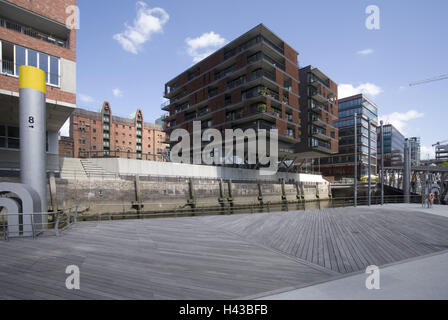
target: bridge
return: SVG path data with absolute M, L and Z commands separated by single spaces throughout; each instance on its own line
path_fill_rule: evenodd
M 410 174 L 409 192 L 414 194 L 423 195 L 430 193 L 434 193 L 436 200 L 440 203 L 448 203 L 448 167 L 432 166 L 414 166 L 416 167 L 411 167 Z M 391 187 L 404 191 L 405 180 L 404 169 L 403 167 L 388 167 L 384 169 L 384 184 Z

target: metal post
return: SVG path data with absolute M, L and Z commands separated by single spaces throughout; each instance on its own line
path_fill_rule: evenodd
M 59 236 L 59 229 L 60 215 L 61 211 L 57 211 L 56 216 L 55 228 L 56 236 Z
M 74 223 L 77 223 L 78 211 L 78 206 L 76 206 L 75 209 Z
M 5 242 L 7 239 L 7 234 L 6 225 L 5 220 L 6 222 L 6 216 L 7 218 L 6 213 L 5 215 L 1 215 L 2 221 L 2 225 L 4 237 Z
M 35 208 L 40 214 L 36 212 L 35 221 L 39 223 L 42 222 L 42 213 L 48 211 L 47 200 L 46 145 L 46 101 L 45 72 L 37 68 L 29 66 L 21 66 L 19 78 L 20 85 L 19 94 L 19 116 L 20 138 L 20 172 L 21 182 L 31 187 L 38 193 L 41 200 L 41 208 Z M 31 216 L 24 216 L 24 224 L 30 224 Z M 27 214 L 34 214 L 34 212 L 27 212 Z
M 369 120 L 368 123 L 368 206 L 371 206 L 371 120 Z
M 383 121 L 380 122 L 381 126 L 381 133 L 380 137 L 381 141 L 381 166 L 380 170 L 381 180 L 381 205 L 384 205 L 384 138 L 383 125 Z
M 71 213 L 71 209 L 72 211 L 71 207 L 68 211 L 67 215 L 67 219 L 66 223 L 68 227 L 70 225 Z
M 358 154 L 357 150 L 358 146 L 357 141 L 357 113 L 355 113 L 354 116 L 354 207 L 357 207 L 358 187 Z
M 410 201 L 410 167 L 411 159 L 409 143 L 409 139 L 405 139 L 404 154 L 404 158 L 403 179 L 403 185 L 404 203 L 409 203 Z

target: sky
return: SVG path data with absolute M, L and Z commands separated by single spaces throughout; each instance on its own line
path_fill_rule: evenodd
M 77 0 L 80 11 L 80 28 L 77 34 L 77 107 L 98 111 L 104 101 L 109 101 L 114 115 L 128 117 L 139 108 L 143 110 L 145 121 L 153 122 L 163 114 L 160 106 L 163 101 L 164 84 L 197 62 L 262 22 L 286 42 L 299 52 L 299 67 L 311 65 L 319 68 L 339 85 L 339 98 L 363 92 L 378 105 L 381 119 L 396 126 L 406 137 L 417 136 L 422 138 L 422 158 L 433 157 L 434 151 L 432 144 L 447 139 L 448 100 L 444 96 L 448 88 L 448 80 L 410 87 L 411 82 L 448 74 L 448 18 L 448 0 L 367 0 L 323 0 L 319 1 L 285 0 L 270 1 L 260 0 L 190 0 L 137 1 L 133 0 Z M 377 6 L 379 15 L 373 16 L 374 12 L 365 10 L 371 5 Z M 379 23 L 379 29 L 367 28 L 366 21 L 371 24 Z

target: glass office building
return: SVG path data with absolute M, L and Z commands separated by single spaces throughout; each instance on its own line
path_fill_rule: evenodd
M 368 126 L 369 121 L 371 121 L 370 138 L 371 166 L 371 175 L 377 175 L 377 138 L 378 116 L 378 107 L 364 95 L 360 94 L 339 100 L 339 120 L 334 124 L 339 130 L 339 152 L 336 156 L 321 159 L 318 170 L 325 176 L 332 176 L 337 179 L 344 178 L 354 178 L 354 146 L 355 142 L 354 124 L 355 126 L 354 114 L 357 113 L 357 125 L 358 163 L 358 179 L 368 176 L 369 133 Z
M 405 137 L 394 126 L 390 124 L 383 125 L 384 137 L 384 167 L 402 167 L 404 163 L 404 149 Z M 378 141 L 377 145 L 378 157 L 378 167 L 380 167 L 381 161 L 381 129 L 379 126 L 378 131 Z

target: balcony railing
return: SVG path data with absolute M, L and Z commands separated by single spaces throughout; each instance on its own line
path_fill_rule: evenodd
M 311 75 L 309 79 L 309 83 L 313 85 L 317 84 L 321 84 L 328 88 L 330 87 L 330 85 L 329 81 L 325 81 L 314 75 Z
M 114 150 L 103 150 L 101 151 L 87 151 L 79 153 L 79 158 L 85 159 L 92 158 L 117 158 L 132 159 L 143 160 L 163 162 L 165 158 L 159 154 L 144 154 L 140 152 L 112 151 Z
M 64 48 L 69 48 L 69 41 L 57 38 L 52 35 L 46 34 L 29 27 L 23 26 L 15 22 L 13 22 L 3 18 L 0 18 L 0 26 L 10 30 L 14 30 L 15 31 L 32 37 Z

